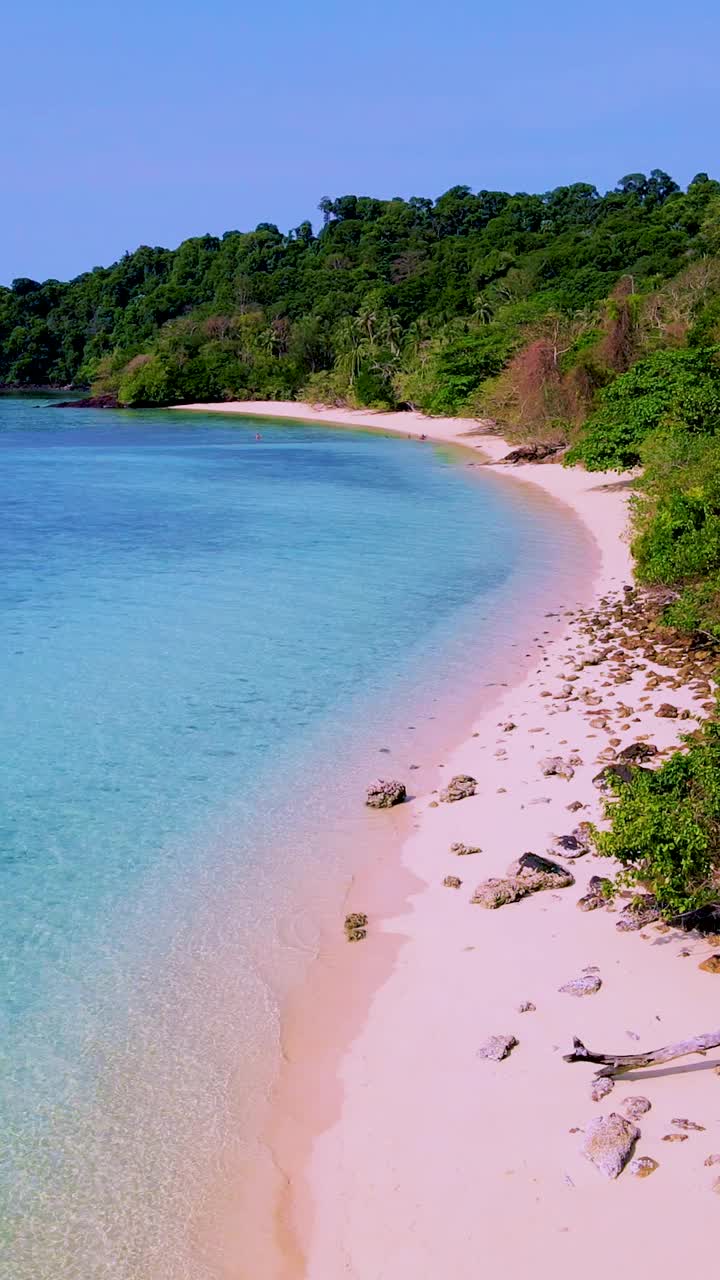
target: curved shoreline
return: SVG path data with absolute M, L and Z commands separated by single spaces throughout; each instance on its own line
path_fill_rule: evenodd
M 446 775 L 469 772 L 480 781 L 477 795 L 458 804 L 437 806 L 421 795 L 402 816 L 409 830 L 391 893 L 382 882 L 388 868 L 368 868 L 353 888 L 347 909 L 370 909 L 371 935 L 361 948 L 337 948 L 324 991 L 315 986 L 316 1007 L 350 991 L 362 964 L 361 992 L 338 1006 L 345 1024 L 318 1055 L 313 1026 L 289 1022 L 282 1123 L 274 1134 L 282 1165 L 292 1176 L 282 1221 L 302 1250 L 269 1275 L 327 1280 L 346 1273 L 360 1280 L 404 1280 L 421 1276 L 473 1280 L 486 1264 L 500 1265 L 513 1280 L 543 1266 L 559 1276 L 605 1277 L 621 1253 L 626 1268 L 666 1274 L 676 1265 L 706 1264 L 711 1246 L 712 1172 L 702 1168 L 705 1155 L 720 1148 L 714 1063 L 621 1081 L 608 1104 L 589 1101 L 590 1072 L 559 1061 L 573 1034 L 602 1047 L 649 1046 L 714 1026 L 716 998 L 712 980 L 696 971 L 708 944 L 658 933 L 618 935 L 608 912 L 583 915 L 574 908 L 591 874 L 606 874 L 608 865 L 590 855 L 571 865 L 578 885 L 493 912 L 467 904 L 475 882 L 499 874 L 525 849 L 543 854 L 579 820 L 599 817 L 598 792 L 592 787 L 598 752 L 615 732 L 626 742 L 647 735 L 662 749 L 677 745 L 680 725 L 653 714 L 662 696 L 645 695 L 639 671 L 615 690 L 605 663 L 580 669 L 590 700 L 560 693 L 563 676 L 584 659 L 589 641 L 578 630 L 577 606 L 594 609 L 632 580 L 625 535 L 627 478 L 592 476 L 551 464 L 502 468 L 503 475 L 532 483 L 573 508 L 599 545 L 598 570 L 573 602 L 548 600 L 548 610 L 572 603 L 573 615 L 541 648 L 540 660 L 477 720 L 472 735 L 444 760 Z M 579 1154 L 578 1129 L 640 1091 L 653 1100 L 638 1151 L 658 1158 L 662 1167 L 649 1182 L 606 1182 Z M 215 407 L 211 410 L 392 431 L 470 448 L 467 422 L 426 420 L 417 415 L 368 415 L 263 404 Z M 557 990 L 589 964 L 599 966 L 605 986 L 594 998 L 577 1002 Z M 504 1064 L 478 1061 L 477 1048 L 488 1035 L 515 1033 L 521 1045 Z M 542 776 L 538 758 L 578 750 L 583 761 L 571 782 Z M 705 1123 L 709 1134 L 674 1147 L 661 1145 L 673 1115 Z M 612 727 L 600 729 L 593 701 L 608 707 L 621 699 L 633 712 L 607 714 Z M 477 444 L 496 461 L 510 447 L 496 436 L 483 436 Z M 447 850 L 455 840 L 480 845 L 483 853 L 460 861 Z M 693 714 L 690 729 L 703 712 L 684 687 L 672 699 Z M 657 1228 L 662 1215 L 683 1226 L 672 1235 Z M 442 886 L 448 872 L 463 877 L 459 892 Z M 518 1015 L 521 1001 L 532 1000 L 538 1012 Z M 585 806 L 577 815 L 566 813 L 570 799 Z M 305 1131 L 286 1125 L 294 1111 Z M 320 1069 L 308 1089 L 313 1061 Z

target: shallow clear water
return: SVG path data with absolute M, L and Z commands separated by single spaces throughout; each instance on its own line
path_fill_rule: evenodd
M 345 799 L 386 762 L 405 767 L 429 719 L 428 680 L 443 707 L 462 714 L 469 666 L 478 680 L 522 628 L 522 615 L 581 566 L 588 549 L 573 520 L 546 501 L 430 446 L 376 435 L 198 415 L 66 411 L 33 400 L 0 398 L 1 509 L 0 582 L 4 651 L 0 704 L 0 968 L 0 1041 L 4 1076 L 0 1120 L 7 1142 L 1 1240 L 13 1280 L 204 1277 L 186 1231 L 221 1145 L 248 1132 L 276 1028 L 278 994 L 316 942 L 317 922 L 307 907 L 307 885 L 320 901 L 343 865 Z

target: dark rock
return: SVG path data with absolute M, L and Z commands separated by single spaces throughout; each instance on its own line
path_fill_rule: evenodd
M 612 792 L 614 783 L 628 784 L 639 772 L 650 772 L 628 763 L 611 763 L 606 766 L 592 779 L 593 785 L 601 791 L 607 793 Z
M 570 763 L 565 761 L 560 757 L 548 757 L 540 761 L 540 766 L 543 776 L 551 776 L 555 775 L 563 778 L 570 781 L 574 775 L 574 768 Z
M 677 718 L 679 713 L 678 708 L 671 704 L 667 703 L 662 703 L 655 713 L 656 717 L 661 718 Z
M 53 408 L 92 409 L 116 409 L 120 407 L 117 398 L 114 394 L 106 394 L 102 395 L 86 397 L 81 399 L 61 402 L 54 402 L 49 406 Z
M 533 1012 L 536 1011 L 536 1007 L 533 1002 L 527 1001 L 523 1001 L 518 1007 L 518 1012 L 521 1013 Z
M 451 780 L 447 787 L 440 792 L 440 800 L 446 802 L 454 802 L 471 796 L 476 793 L 477 784 L 477 780 L 469 775 L 456 775 Z
M 691 911 L 686 912 L 669 919 L 668 923 L 685 931 L 697 931 L 704 934 L 720 933 L 720 904 L 712 903 Z
M 642 761 L 652 758 L 658 754 L 658 749 L 655 745 L 644 742 L 634 742 L 620 751 L 617 759 L 631 762 Z
M 561 443 L 537 442 L 517 447 L 511 451 L 499 461 L 504 464 L 514 464 L 528 462 L 539 462 L 562 451 L 566 447 Z
M 368 786 L 366 797 L 366 805 L 376 808 L 392 807 L 406 800 L 406 786 L 397 780 L 387 781 L 379 779 Z
M 444 887 L 448 887 L 457 888 L 461 887 L 462 883 L 461 879 L 456 876 L 449 875 L 444 878 L 443 883 Z

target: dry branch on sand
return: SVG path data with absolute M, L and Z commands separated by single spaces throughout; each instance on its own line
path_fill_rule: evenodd
M 578 1037 L 573 1038 L 573 1053 L 564 1056 L 564 1061 L 571 1063 L 583 1061 L 601 1065 L 602 1069 L 596 1073 L 596 1079 L 620 1075 L 632 1070 L 665 1063 L 692 1054 L 703 1055 L 710 1050 L 720 1046 L 720 1029 L 646 1053 L 614 1055 L 589 1051 Z

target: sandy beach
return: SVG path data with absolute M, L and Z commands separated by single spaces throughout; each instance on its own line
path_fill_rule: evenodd
M 638 740 L 653 743 L 662 757 L 707 713 L 708 695 L 677 678 L 681 657 L 654 649 L 638 624 L 640 601 L 627 594 L 633 570 L 626 537 L 628 477 L 589 475 L 551 464 L 496 468 L 511 481 L 535 484 L 574 510 L 597 541 L 597 571 L 572 598 L 547 599 L 548 636 L 528 637 L 529 672 L 477 719 L 469 738 L 437 763 L 437 790 L 376 817 L 398 828 L 397 864 L 387 869 L 359 865 L 345 909 L 369 912 L 368 939 L 351 947 L 340 938 L 318 961 L 286 1024 L 284 1071 L 277 1094 L 271 1141 L 286 1183 L 280 1214 L 286 1257 L 262 1274 L 318 1280 L 470 1280 L 496 1267 L 513 1280 L 533 1273 L 604 1278 L 612 1268 L 663 1276 L 711 1264 L 720 1212 L 719 1168 L 705 1162 L 720 1149 L 720 1051 L 623 1076 L 602 1101 L 591 1100 L 592 1066 L 563 1062 L 576 1034 L 593 1050 L 633 1054 L 716 1028 L 720 978 L 697 967 L 718 945 L 653 923 L 631 933 L 617 929 L 624 902 L 590 911 L 577 910 L 592 876 L 607 876 L 614 868 L 589 852 L 571 859 L 556 840 L 601 817 L 601 795 L 592 780 L 613 755 Z M 494 465 L 510 446 L 496 435 L 478 435 L 474 421 L 321 409 L 295 404 L 242 403 L 182 408 L 288 418 L 396 432 L 471 448 Z M 648 1100 L 634 1154 L 659 1162 L 653 1176 L 607 1179 L 582 1153 L 585 1127 L 640 1096 Z M 558 860 L 575 881 L 491 910 L 471 901 L 478 884 L 507 870 L 526 851 Z M 476 793 L 455 803 L 442 803 L 438 791 L 458 773 L 477 779 Z M 501 1034 L 519 1042 L 502 1062 L 478 1056 L 484 1041 Z M 600 979 L 598 990 L 580 997 L 560 989 L 581 976 Z M 450 850 L 457 842 L 478 848 L 468 856 Z M 548 774 L 543 760 L 561 759 L 561 771 Z M 657 716 L 662 703 L 672 703 L 677 716 Z

